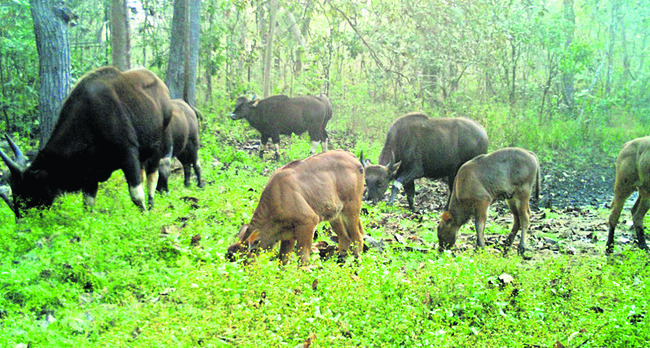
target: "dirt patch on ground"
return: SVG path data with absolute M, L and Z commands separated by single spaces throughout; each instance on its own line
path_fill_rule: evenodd
M 536 258 L 563 253 L 570 254 L 599 254 L 603 252 L 608 230 L 607 216 L 598 213 L 597 208 L 609 208 L 613 195 L 613 188 L 615 173 L 614 166 L 592 165 L 588 171 L 565 161 L 564 163 L 542 163 L 543 181 L 539 200 L 530 202 L 532 211 L 530 232 L 527 237 L 526 246 Z M 417 227 L 409 230 L 403 229 L 398 222 L 402 219 L 421 220 L 424 216 L 438 214 L 444 210 L 448 192 L 447 185 L 440 181 L 417 179 L 416 184 L 416 212 L 405 211 L 407 205 L 405 196 L 399 195 L 399 200 L 396 204 L 404 209 L 391 213 L 387 213 L 379 224 L 400 237 L 383 239 L 383 243 L 401 243 L 400 239 L 422 245 L 418 250 L 435 251 L 436 246 L 425 244 L 418 236 Z M 616 240 L 615 251 L 620 251 L 633 245 L 636 238 L 630 230 L 629 208 L 637 197 L 635 193 L 628 201 L 616 232 Z M 491 206 L 488 224 L 496 224 L 511 229 L 513 217 L 504 201 L 498 201 Z M 472 221 L 464 225 L 473 231 L 469 234 L 465 228 L 456 245 L 457 251 L 473 250 L 476 244 L 476 237 Z M 486 243 L 489 249 L 499 250 L 505 241 L 506 236 L 486 233 Z M 514 245 L 518 245 L 520 238 L 516 238 Z
M 615 174 L 614 157 L 609 165 L 568 160 L 559 160 L 541 163 L 543 182 L 539 200 L 530 202 L 532 211 L 530 232 L 527 237 L 527 249 L 533 253 L 535 258 L 563 253 L 570 254 L 601 254 L 604 249 L 604 242 L 607 237 L 607 217 L 597 213 L 597 209 L 609 208 L 613 195 L 613 189 Z M 387 244 L 403 244 L 412 250 L 424 252 L 434 252 L 438 246 L 429 245 L 420 238 L 423 227 L 422 221 L 434 219 L 443 211 L 448 194 L 447 185 L 442 182 L 419 178 L 416 182 L 415 212 L 408 211 L 405 195 L 399 194 L 396 206 L 404 208 L 384 213 L 378 222 L 371 222 L 366 230 L 372 230 L 373 224 L 380 225 L 392 236 L 381 240 L 369 239 L 367 247 L 379 247 L 374 243 Z M 636 192 L 628 201 L 616 232 L 616 252 L 632 247 L 636 238 L 630 230 L 631 219 L 629 215 L 629 209 L 637 196 Z M 354 149 L 359 135 L 350 129 L 346 131 L 330 131 L 330 149 Z M 509 229 L 512 225 L 512 215 L 504 201 L 494 202 L 490 209 L 490 217 L 488 224 L 498 224 Z M 466 226 L 473 232 L 469 233 L 465 228 L 456 245 L 457 250 L 472 250 L 476 244 L 473 223 L 469 222 Z M 500 249 L 507 236 L 487 233 L 486 243 L 491 250 Z M 237 146 L 255 156 L 259 150 L 259 140 L 251 139 Z M 404 219 L 415 221 L 415 226 L 405 229 L 400 222 Z M 281 149 L 289 145 L 282 140 Z M 520 242 L 517 237 L 514 247 Z

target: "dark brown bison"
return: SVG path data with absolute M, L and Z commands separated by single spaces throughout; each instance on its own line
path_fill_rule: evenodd
M 319 142 L 323 151 L 327 151 L 327 142 L 328 136 L 325 128 L 332 115 L 331 108 L 328 98 L 309 96 L 290 97 L 283 95 L 277 95 L 262 99 L 254 99 L 250 101 L 244 97 L 238 98 L 235 109 L 230 116 L 233 120 L 246 119 L 250 125 L 261 133 L 260 157 L 264 156 L 263 151 L 270 137 L 275 147 L 275 157 L 279 159 L 279 147 L 280 135 L 302 134 L 307 130 L 312 146 L 311 152 L 315 154 Z
M 480 155 L 467 162 L 459 169 L 451 195 L 449 210 L 444 212 L 437 229 L 440 249 L 448 249 L 454 245 L 458 235 L 459 228 L 473 217 L 477 236 L 477 247 L 485 247 L 484 236 L 488 207 L 494 200 L 505 199 L 514 216 L 512 230 L 506 241 L 506 246 L 511 246 L 519 230 L 521 230 L 519 253 L 523 254 L 525 250 L 525 238 L 529 225 L 529 201 L 533 187 L 535 188 L 535 198 L 539 199 L 540 181 L 541 175 L 537 158 L 534 153 L 520 148 L 505 148 L 486 155 Z
M 609 218 L 609 228 L 608 239 L 606 245 L 606 253 L 612 253 L 614 245 L 614 232 L 627 198 L 636 190 L 638 190 L 638 197 L 631 210 L 633 225 L 636 232 L 637 242 L 639 248 L 648 251 L 648 247 L 645 240 L 643 219 L 650 208 L 650 137 L 642 137 L 630 141 L 625 144 L 616 159 L 616 174 L 614 190 L 614 196 L 611 211 Z
M 181 99 L 173 99 L 172 104 L 173 112 L 171 121 L 167 129 L 172 143 L 172 153 L 161 160 L 160 165 L 160 174 L 158 184 L 158 190 L 164 191 L 168 191 L 168 182 L 171 172 L 171 164 L 173 156 L 177 158 L 183 166 L 184 174 L 184 185 L 189 188 L 191 181 L 191 173 L 193 167 L 197 180 L 197 186 L 202 188 L 203 184 L 201 177 L 201 168 L 198 156 L 198 151 L 200 143 L 199 138 L 198 118 L 200 117 L 200 113 L 194 108 Z
M 364 161 L 362 153 L 361 158 L 366 170 L 367 199 L 375 203 L 382 198 L 391 181 L 394 181 L 390 199 L 391 205 L 394 200 L 396 194 L 403 185 L 410 209 L 414 211 L 415 179 L 423 177 L 434 179 L 446 178 L 451 193 L 456 172 L 467 161 L 478 155 L 487 153 L 488 139 L 485 129 L 476 121 L 466 118 L 431 118 L 421 113 L 412 113 L 400 117 L 391 125 L 377 165 L 373 165 L 368 161 Z
M 329 221 L 338 238 L 340 257 L 345 257 L 349 248 L 356 257 L 363 248 L 363 231 L 360 221 L 360 213 L 364 179 L 363 167 L 353 154 L 340 150 L 319 153 L 304 160 L 294 161 L 275 171 L 264 189 L 257 207 L 249 224 L 243 225 L 238 235 L 238 240 L 228 248 L 228 258 L 233 259 L 236 253 L 245 253 L 250 255 L 259 249 L 269 249 L 281 240 L 279 256 L 283 263 L 287 262 L 286 255 L 297 245 L 301 264 L 306 265 L 309 261 L 315 229 L 320 221 Z
M 12 209 L 18 217 L 23 210 L 34 207 L 51 205 L 59 193 L 81 190 L 84 194 L 84 202 L 88 205 L 94 204 L 99 182 L 107 180 L 114 170 L 120 169 L 124 172 L 132 201 L 141 209 L 145 208 L 142 168 L 146 171 L 149 204 L 153 206 L 153 196 L 156 186 L 159 162 L 163 154 L 169 152 L 169 145 L 166 139 L 165 131 L 171 119 L 172 109 L 168 88 L 154 73 L 142 68 L 121 72 L 113 67 L 101 67 L 87 74 L 81 78 L 63 104 L 56 124 L 48 141 L 38 153 L 31 164 L 27 165 L 21 151 L 7 135 L 16 157 L 15 161 L 0 150 L 0 155 L 9 168 L 11 174 L 9 180 L 13 197 Z

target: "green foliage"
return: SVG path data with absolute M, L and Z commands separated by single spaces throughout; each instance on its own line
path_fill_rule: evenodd
M 88 211 L 82 207 L 80 194 L 65 194 L 49 210 L 34 211 L 18 224 L 6 206 L 0 206 L 0 346 L 281 346 L 298 346 L 313 336 L 315 346 L 554 346 L 643 346 L 648 340 L 648 256 L 629 248 L 616 256 L 584 255 L 524 260 L 513 255 L 505 257 L 490 252 L 426 253 L 411 252 L 403 245 L 365 253 L 358 261 L 348 260 L 343 266 L 313 254 L 311 270 L 297 269 L 295 257 L 288 266 L 279 267 L 273 252 L 263 253 L 250 265 L 226 262 L 224 254 L 242 224 L 249 222 L 268 177 L 282 164 L 307 156 L 310 146 L 306 136 L 282 137 L 280 161 L 257 157 L 259 133 L 245 122 L 228 119 L 236 97 L 260 90 L 264 2 L 214 0 L 204 3 L 201 64 L 215 80 L 209 104 L 199 106 L 205 189 L 185 188 L 178 172 L 172 176 L 169 195 L 157 196 L 155 209 L 141 214 L 131 201 L 121 172 L 100 186 L 96 206 Z M 566 33 L 559 3 L 538 4 L 504 1 L 394 3 L 385 1 L 355 2 L 335 0 L 315 3 L 313 8 L 289 7 L 300 22 L 310 17 L 300 74 L 294 70 L 293 45 L 287 30 L 278 30 L 273 91 L 292 95 L 327 93 L 335 109 L 328 128 L 332 148 L 344 148 L 376 162 L 390 123 L 404 113 L 421 110 L 432 116 L 470 116 L 487 127 L 491 150 L 507 146 L 528 147 L 546 161 L 562 158 L 609 164 L 625 141 L 648 133 L 648 67 L 643 64 L 648 8 L 623 1 L 629 46 L 614 53 L 611 90 L 605 91 L 607 31 L 611 19 L 610 1 L 576 4 L 576 38 L 565 48 Z M 20 0 L 0 5 L 1 105 L 9 105 L 10 130 L 0 107 L 0 128 L 11 131 L 20 144 L 33 146 L 31 130 L 35 128 L 38 74 L 28 2 Z M 70 28 L 74 77 L 108 61 L 104 7 L 89 2 L 69 2 L 80 18 L 78 27 Z M 142 1 L 148 20 L 140 18 L 134 27 L 134 65 L 144 65 L 163 75 L 171 16 L 169 2 Z M 403 208 L 381 203 L 361 215 L 366 233 L 380 240 L 396 230 L 421 237 L 426 247 L 435 251 L 437 214 L 411 219 L 393 213 Z M 572 109 L 562 103 L 561 73 L 575 73 L 576 102 Z M 508 234 L 506 226 L 487 224 L 487 234 Z M 318 227 L 319 241 L 329 241 L 329 226 Z M 498 278 L 506 272 L 515 280 L 506 284 Z M 542 91 L 548 86 L 548 96 L 542 104 Z M 466 224 L 461 233 L 474 233 Z M 625 52 L 630 70 L 625 72 Z
M 158 209 L 142 214 L 132 207 L 119 175 L 101 187 L 96 209 L 83 215 L 78 195 L 65 196 L 53 209 L 27 218 L 20 226 L 13 223 L 9 212 L 3 212 L 0 313 L 0 342 L 11 347 L 19 343 L 45 345 L 221 345 L 268 346 L 300 344 L 314 333 L 316 345 L 333 346 L 378 345 L 413 345 L 430 346 L 451 345 L 492 346 L 551 345 L 558 341 L 568 346 L 584 340 L 591 345 L 639 345 L 647 340 L 646 312 L 648 295 L 646 257 L 642 252 L 626 252 L 615 258 L 562 256 L 535 262 L 523 262 L 516 256 L 505 258 L 488 253 L 444 254 L 420 254 L 389 248 L 382 254 L 371 252 L 364 254 L 359 262 L 340 265 L 313 257 L 311 272 L 298 269 L 293 262 L 280 268 L 266 252 L 249 266 L 226 262 L 222 256 L 244 215 L 251 212 L 259 193 L 232 184 L 216 168 L 206 172 L 211 184 L 203 190 L 183 189 L 180 177 L 172 181 L 172 194 L 158 199 Z M 383 218 L 379 207 L 363 218 L 365 226 Z M 504 272 L 514 277 L 513 283 L 503 284 L 498 278 Z M 190 238 L 199 233 L 202 237 L 200 245 L 190 246 Z M 263 185 L 264 177 L 251 175 L 248 182 Z M 197 202 L 180 199 L 187 195 L 197 198 Z
M 490 252 L 426 253 L 409 252 L 402 246 L 387 246 L 382 254 L 373 250 L 363 254 L 358 262 L 351 260 L 341 265 L 313 254 L 311 270 L 298 269 L 295 256 L 287 266 L 278 267 L 274 251 L 262 254 L 250 265 L 226 262 L 223 254 L 242 224 L 249 221 L 269 174 L 282 163 L 306 156 L 310 145 L 304 136 L 283 138 L 280 163 L 244 151 L 242 145 L 258 135 L 245 123 L 226 119 L 229 102 L 204 112 L 201 157 L 206 188 L 184 188 L 180 173 L 172 176 L 169 195 L 157 196 L 155 209 L 141 214 L 131 202 L 120 171 L 100 187 L 95 208 L 85 212 L 79 194 L 66 194 L 50 209 L 30 214 L 18 224 L 7 207 L 0 207 L 0 339 L 1 345 L 168 346 L 226 345 L 253 346 L 299 345 L 313 335 L 318 346 L 398 345 L 421 346 L 471 346 L 576 345 L 583 341 L 592 346 L 640 346 L 647 340 L 648 270 L 645 253 L 627 250 L 617 256 L 561 256 L 524 261 L 515 255 L 504 257 Z M 377 239 L 392 237 L 388 227 L 422 237 L 425 246 L 435 250 L 437 216 L 423 216 L 417 221 L 386 214 L 397 209 L 382 202 L 361 216 L 366 233 Z M 360 139 L 350 150 L 357 152 L 363 148 L 373 160 L 381 147 L 380 137 L 373 141 Z M 484 114 L 490 132 L 507 125 L 498 111 Z M 344 131 L 351 120 L 341 115 L 332 125 L 333 133 Z M 505 234 L 508 230 L 497 224 L 488 224 L 487 234 Z M 328 240 L 328 224 L 318 227 L 319 240 Z M 498 277 L 506 272 L 515 280 L 504 284 Z M 460 233 L 473 233 L 468 225 Z

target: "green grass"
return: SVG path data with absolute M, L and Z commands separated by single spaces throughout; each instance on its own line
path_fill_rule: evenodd
M 80 193 L 61 196 L 50 210 L 34 211 L 18 224 L 7 207 L 0 207 L 0 347 L 14 347 L 20 344 L 38 347 L 49 346 L 153 347 L 170 346 L 298 346 L 312 336 L 313 346 L 409 346 L 550 347 L 558 342 L 567 347 L 644 346 L 650 338 L 648 307 L 650 293 L 648 255 L 631 247 L 613 256 L 562 255 L 525 261 L 513 254 L 503 257 L 494 252 L 429 253 L 409 252 L 389 245 L 382 254 L 373 250 L 342 265 L 313 256 L 310 270 L 298 269 L 295 259 L 286 267 L 278 267 L 274 252 L 261 254 L 250 266 L 225 261 L 224 254 L 242 224 L 249 221 L 268 177 L 280 164 L 240 150 L 235 145 L 258 137 L 245 123 L 235 123 L 215 116 L 204 123 L 201 155 L 207 187 L 185 189 L 178 173 L 171 178 L 169 195 L 156 197 L 155 209 L 141 214 L 130 200 L 122 174 L 117 171 L 109 181 L 100 185 L 96 206 L 88 213 L 82 206 Z M 435 250 L 437 212 L 418 221 L 397 218 L 402 207 L 378 204 L 361 217 L 366 232 L 376 238 L 390 237 L 393 232 L 387 225 L 399 226 L 399 231 L 417 234 Z M 304 156 L 310 151 L 306 137 L 283 139 L 281 164 Z M 378 136 L 353 140 L 355 153 L 363 149 L 375 161 L 384 139 Z M 486 234 L 506 234 L 509 227 L 489 223 Z M 506 272 L 515 280 L 504 285 L 498 277 Z M 343 132 L 348 128 L 338 122 L 332 129 Z M 190 244 L 196 235 L 201 237 L 199 245 Z M 328 239 L 321 226 L 319 239 Z M 472 233 L 468 223 L 461 233 Z

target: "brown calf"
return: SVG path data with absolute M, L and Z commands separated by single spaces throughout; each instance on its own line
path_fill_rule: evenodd
M 630 141 L 625 144 L 616 159 L 616 176 L 614 190 L 614 198 L 612 204 L 612 209 L 609 218 L 609 228 L 608 239 L 606 245 L 606 252 L 610 254 L 613 250 L 614 236 L 614 232 L 624 205 L 627 199 L 634 191 L 638 189 L 638 197 L 631 210 L 633 221 L 633 225 L 636 231 L 637 237 L 637 242 L 640 248 L 648 251 L 648 247 L 645 240 L 643 219 L 650 206 L 650 137 L 642 137 Z
M 235 254 L 248 252 L 249 256 L 259 249 L 269 249 L 281 240 L 279 257 L 283 263 L 287 262 L 286 255 L 297 245 L 301 264 L 306 265 L 309 261 L 314 232 L 319 222 L 328 220 L 338 237 L 340 257 L 345 257 L 349 248 L 356 257 L 361 251 L 363 246 L 362 241 L 363 232 L 359 218 L 364 184 L 364 174 L 362 165 L 356 157 L 348 152 L 338 150 L 321 153 L 302 160 L 294 161 L 275 171 L 265 187 L 250 223 L 242 226 L 238 235 L 238 241 L 232 244 L 228 249 L 227 257 L 232 260 Z
M 521 228 L 521 237 L 519 247 L 520 255 L 525 251 L 525 237 L 529 224 L 529 202 L 531 191 L 534 185 L 536 200 L 539 196 L 540 180 L 540 170 L 536 154 L 520 148 L 505 148 L 493 152 L 487 155 L 480 155 L 467 162 L 459 169 L 452 192 L 448 211 L 443 212 L 441 221 L 438 226 L 438 234 L 440 249 L 448 249 L 454 245 L 458 235 L 459 228 L 473 216 L 477 235 L 477 247 L 485 247 L 484 233 L 489 205 L 496 199 L 506 199 L 514 218 L 512 230 L 506 242 L 506 246 L 511 246 L 518 232 Z

